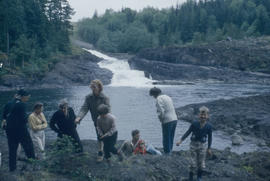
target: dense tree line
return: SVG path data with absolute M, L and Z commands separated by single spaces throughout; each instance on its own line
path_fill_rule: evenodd
M 99 17 L 96 12 L 93 17 L 83 19 L 77 23 L 78 28 L 77 33 L 79 38 L 94 45 L 100 49 L 111 52 L 136 52 L 142 48 L 151 47 L 172 45 L 174 44 L 179 45 L 189 43 L 197 44 L 207 42 L 214 42 L 229 37 L 236 39 L 255 36 L 270 35 L 270 0 L 187 0 L 184 4 L 169 8 L 160 10 L 149 7 L 137 12 L 128 8 L 124 8 L 118 12 L 111 10 L 106 10 L 105 14 Z
M 49 58 L 58 52 L 69 52 L 70 48 L 70 42 L 69 37 L 72 27 L 70 20 L 73 13 L 73 9 L 70 6 L 67 0 L 29 0 L 25 1 L 21 0 L 0 0 L 0 61 L 4 62 L 5 70 L 13 71 L 17 69 L 22 69 L 28 73 L 32 73 L 48 69 Z

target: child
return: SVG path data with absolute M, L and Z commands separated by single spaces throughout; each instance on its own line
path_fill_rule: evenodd
M 115 117 L 110 113 L 109 112 L 109 106 L 104 104 L 100 104 L 102 105 L 98 106 L 98 110 L 99 116 L 97 120 L 97 130 L 99 138 L 104 144 L 104 148 L 105 158 L 109 164 L 110 162 L 109 158 L 111 157 L 110 153 L 117 154 L 119 155 L 121 161 L 122 159 L 121 153 L 118 153 L 116 147 L 115 149 L 115 145 L 117 140 L 117 135 L 118 133 L 116 129 L 115 122 Z
M 34 107 L 34 111 L 30 115 L 28 118 L 29 125 L 30 129 L 30 135 L 32 139 L 34 146 L 35 151 L 37 159 L 45 159 L 45 155 L 44 151 L 45 147 L 45 134 L 44 130 L 47 126 L 47 122 L 45 117 L 43 113 L 43 104 L 41 103 L 36 103 Z
M 199 114 L 199 121 L 194 121 L 191 125 L 187 131 L 182 137 L 180 141 L 175 144 L 178 146 L 184 141 L 186 137 L 188 137 L 190 133 L 192 133 L 190 145 L 191 162 L 190 169 L 189 177 L 189 181 L 193 181 L 193 174 L 195 169 L 195 165 L 197 165 L 197 181 L 201 181 L 202 173 L 203 168 L 205 168 L 205 164 L 206 144 L 206 140 L 208 136 L 208 147 L 207 152 L 210 156 L 211 154 L 212 134 L 212 126 L 207 122 L 209 109 L 204 106 L 199 109 L 200 113 Z

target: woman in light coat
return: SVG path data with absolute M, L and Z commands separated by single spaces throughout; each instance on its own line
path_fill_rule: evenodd
M 43 104 L 41 103 L 36 103 L 34 107 L 34 109 L 33 113 L 31 113 L 28 119 L 29 123 L 30 130 L 30 134 L 33 142 L 36 155 L 37 158 L 40 159 L 44 159 L 45 157 L 45 151 L 44 153 L 45 145 L 45 134 L 44 130 L 47 126 L 47 122 L 45 117 L 43 113 Z

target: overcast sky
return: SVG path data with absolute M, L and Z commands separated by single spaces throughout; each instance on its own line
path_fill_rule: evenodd
M 185 0 L 68 0 L 72 8 L 74 8 L 75 12 L 76 12 L 74 16 L 72 17 L 72 21 L 77 21 L 85 17 L 92 17 L 96 9 L 99 15 L 100 15 L 104 13 L 106 9 L 110 9 L 110 8 L 116 11 L 121 10 L 122 7 L 128 7 L 132 9 L 139 10 L 143 9 L 145 7 L 150 6 L 156 8 L 165 8 L 169 7 L 174 6 L 178 3 L 181 4 L 181 3 L 187 1 Z

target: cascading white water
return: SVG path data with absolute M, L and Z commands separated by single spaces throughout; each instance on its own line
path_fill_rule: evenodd
M 122 60 L 112 57 L 110 57 L 95 50 L 85 49 L 83 49 L 98 57 L 103 59 L 102 61 L 97 64 L 102 68 L 105 68 L 110 70 L 113 74 L 113 78 L 112 78 L 110 86 L 119 86 L 138 87 L 147 87 L 152 85 L 153 80 L 146 78 L 143 71 L 133 70 L 131 70 L 127 60 Z

